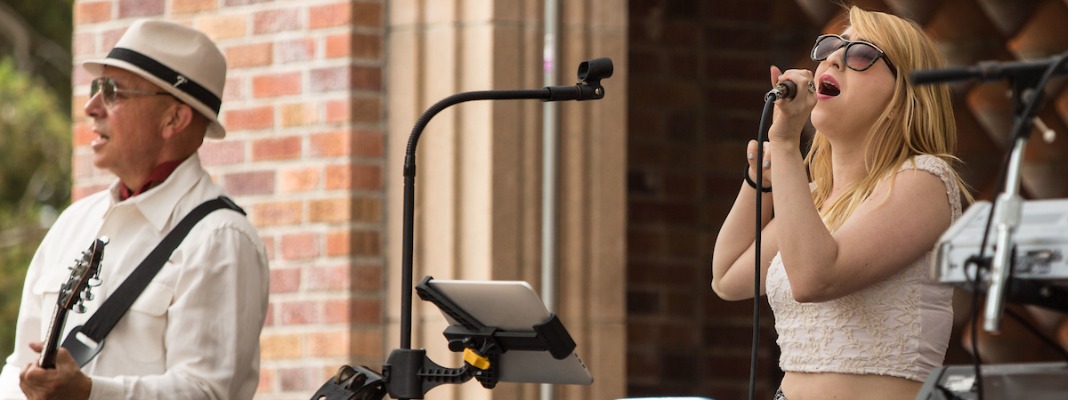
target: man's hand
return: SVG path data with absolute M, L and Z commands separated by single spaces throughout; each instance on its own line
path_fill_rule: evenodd
M 56 357 L 56 365 L 54 369 L 45 369 L 40 367 L 35 363 L 29 363 L 20 375 L 20 387 L 29 400 L 61 399 L 80 400 L 87 400 L 90 394 L 92 383 L 91 379 L 82 372 L 68 350 L 61 347 L 58 351 Z M 39 353 L 43 350 L 43 343 L 37 342 L 29 345 L 32 350 Z

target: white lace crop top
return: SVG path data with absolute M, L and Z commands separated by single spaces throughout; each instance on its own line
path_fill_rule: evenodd
M 879 283 L 847 296 L 821 303 L 798 303 L 794 298 L 779 254 L 774 258 L 767 273 L 766 288 L 767 297 L 774 314 L 779 346 L 781 350 L 780 366 L 783 371 L 800 372 L 823 372 L 888 375 L 922 382 L 933 369 L 943 363 L 952 327 L 952 289 L 929 279 L 929 271 L 934 261 L 933 251 L 929 251 L 906 269 Z M 961 214 L 960 192 L 954 180 L 955 174 L 946 162 L 934 156 L 922 155 L 903 165 L 902 170 L 914 168 L 929 172 L 941 178 L 945 186 L 954 222 Z

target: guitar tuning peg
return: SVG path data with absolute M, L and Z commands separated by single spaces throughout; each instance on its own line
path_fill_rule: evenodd
M 86 308 L 82 303 L 80 300 L 78 303 L 74 305 L 73 310 L 74 312 L 79 313 L 84 313 L 86 312 Z
M 102 281 L 99 277 L 95 276 L 88 280 L 88 286 L 93 287 L 97 287 L 101 285 Z
M 95 295 L 89 290 L 88 289 L 81 293 L 82 294 L 81 298 L 86 301 L 92 301 L 95 299 Z

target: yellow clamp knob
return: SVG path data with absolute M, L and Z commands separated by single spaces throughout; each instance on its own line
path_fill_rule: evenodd
M 481 370 L 485 370 L 490 367 L 490 363 L 489 359 L 485 357 L 480 355 L 470 348 L 466 348 L 464 351 L 464 361 L 473 366 Z

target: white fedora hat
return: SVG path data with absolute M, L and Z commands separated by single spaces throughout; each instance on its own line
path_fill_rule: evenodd
M 211 123 L 207 127 L 206 137 L 223 138 L 226 132 L 218 120 L 227 69 L 225 58 L 213 41 L 201 32 L 175 23 L 155 20 L 138 20 L 132 24 L 105 58 L 85 61 L 82 66 L 94 76 L 101 76 L 105 66 L 114 66 L 134 73 L 155 84 L 207 117 Z

